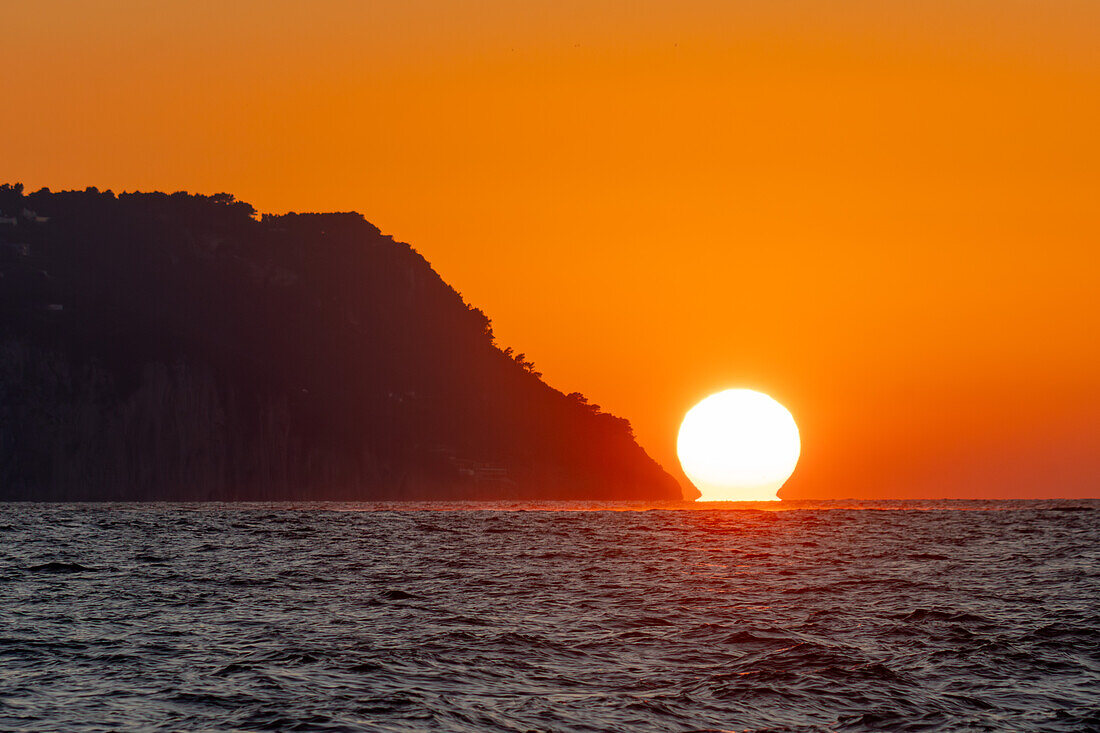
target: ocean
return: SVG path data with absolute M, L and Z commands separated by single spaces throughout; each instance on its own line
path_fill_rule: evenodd
M 787 502 L 729 509 L 688 505 L 576 504 L 0 504 L 0 731 L 284 730 L 333 731 L 669 731 L 1100 730 L 1100 501 L 997 502 Z

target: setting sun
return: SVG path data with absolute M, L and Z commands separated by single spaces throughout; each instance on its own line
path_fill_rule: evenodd
M 700 402 L 687 413 L 681 425 L 677 443 L 677 451 L 684 471 L 700 491 L 703 501 L 778 501 L 777 491 L 792 474 L 800 454 L 801 443 L 797 426 L 789 411 L 769 396 L 749 389 L 731 389 L 713 395 Z

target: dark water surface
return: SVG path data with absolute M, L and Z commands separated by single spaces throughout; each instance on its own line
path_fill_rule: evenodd
M 428 505 L 0 505 L 0 730 L 627 730 L 1100 730 L 1100 502 L 1049 502 L 824 504 L 783 511 L 731 510 L 571 511 L 580 505 L 543 505 L 535 512 L 479 504 L 480 510 L 416 511 Z

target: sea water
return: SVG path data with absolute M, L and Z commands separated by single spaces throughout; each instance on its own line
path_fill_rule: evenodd
M 70 731 L 143 730 L 613 731 L 994 730 L 1100 730 L 1100 501 L 1046 502 L 783 503 L 747 508 L 579 504 L 355 505 L 0 505 L 0 730 Z

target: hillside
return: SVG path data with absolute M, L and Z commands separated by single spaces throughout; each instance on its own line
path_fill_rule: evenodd
M 0 186 L 0 500 L 211 500 L 504 498 L 677 499 L 681 488 L 635 442 L 628 421 L 603 412 L 579 394 L 566 395 L 545 384 L 529 361 L 495 345 L 489 319 L 446 284 L 411 246 L 392 240 L 356 213 L 263 215 L 231 196 L 87 191 L 23 193 L 20 186 Z

